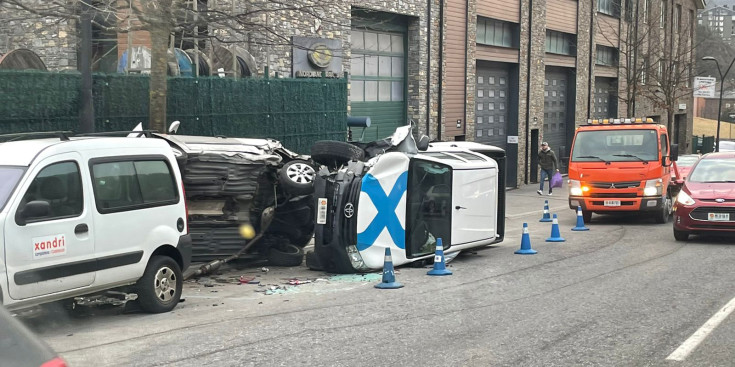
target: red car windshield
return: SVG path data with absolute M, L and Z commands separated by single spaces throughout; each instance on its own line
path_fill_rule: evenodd
M 735 159 L 727 159 L 713 158 L 711 159 L 701 159 L 689 175 L 688 180 L 692 182 L 709 183 L 735 183 Z

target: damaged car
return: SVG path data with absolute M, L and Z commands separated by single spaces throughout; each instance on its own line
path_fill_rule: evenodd
M 155 134 L 160 138 L 165 139 L 173 149 L 182 174 L 189 215 L 189 228 L 192 239 L 192 261 L 197 262 L 207 262 L 230 257 L 264 259 L 277 266 L 295 266 L 303 263 L 303 248 L 312 240 L 314 225 L 313 181 L 316 174 L 313 163 L 308 156 L 300 155 L 285 148 L 277 140 Z
M 503 241 L 505 206 L 505 152 L 500 148 L 469 142 L 430 143 L 425 135 L 417 143 L 409 126 L 400 127 L 390 138 L 369 143 L 325 141 L 317 142 L 312 149 L 312 159 L 321 165 L 314 182 L 317 215 L 316 219 L 314 251 L 306 254 L 307 266 L 313 269 L 339 273 L 374 271 L 383 268 L 385 249 L 390 248 L 394 265 L 434 259 L 437 238 L 441 238 L 447 255 L 468 249 L 486 246 Z

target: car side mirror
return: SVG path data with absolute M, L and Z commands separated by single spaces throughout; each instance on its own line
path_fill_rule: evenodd
M 37 200 L 29 202 L 19 211 L 19 215 L 17 216 L 16 221 L 19 225 L 25 225 L 28 219 L 40 218 L 47 217 L 51 215 L 51 211 L 50 204 L 46 201 Z
M 417 149 L 420 151 L 425 151 L 429 148 L 429 144 L 430 140 L 428 136 L 424 135 L 422 135 L 417 143 Z

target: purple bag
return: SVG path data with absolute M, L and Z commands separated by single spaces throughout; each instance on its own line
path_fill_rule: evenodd
M 561 188 L 562 186 L 562 179 L 563 181 L 562 175 L 558 172 L 557 172 L 551 177 L 550 182 L 550 187 L 555 188 Z

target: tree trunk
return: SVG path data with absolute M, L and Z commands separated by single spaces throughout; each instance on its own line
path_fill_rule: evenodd
M 167 108 L 166 104 L 167 88 L 167 55 L 169 36 L 169 30 L 156 27 L 150 31 L 151 39 L 151 70 L 149 90 L 149 129 L 164 132 L 166 131 L 166 112 Z

